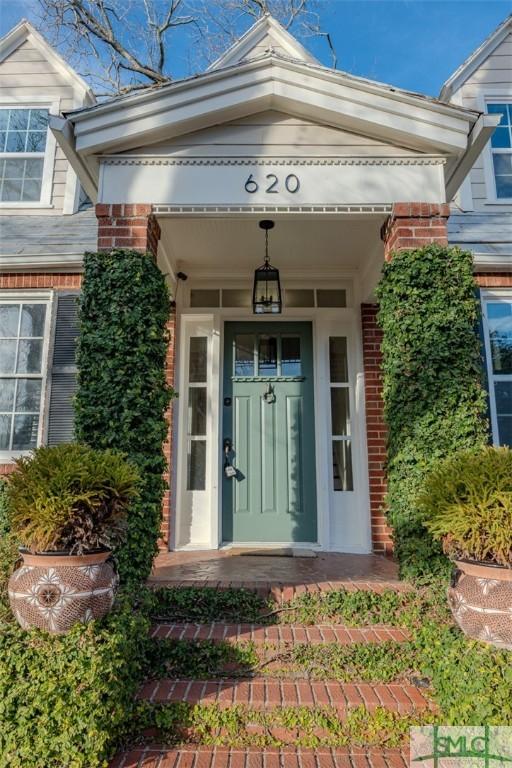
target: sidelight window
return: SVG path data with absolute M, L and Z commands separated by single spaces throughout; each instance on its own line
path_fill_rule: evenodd
M 348 369 L 347 337 L 329 337 L 330 400 L 331 414 L 333 485 L 333 491 L 353 491 L 352 453 L 352 435 L 350 405 L 350 391 Z
M 208 340 L 206 336 L 190 337 L 189 344 L 188 396 L 187 431 L 188 444 L 187 459 L 187 490 L 192 491 L 205 490 L 206 483 L 207 413 L 207 345 Z

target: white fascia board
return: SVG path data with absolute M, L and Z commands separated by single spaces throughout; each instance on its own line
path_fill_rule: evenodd
M 512 15 L 506 18 L 459 67 L 444 83 L 440 92 L 439 99 L 443 101 L 449 101 L 454 93 L 459 90 L 464 83 L 482 64 L 505 39 L 512 30 Z
M 193 131 L 265 108 L 284 109 L 295 104 L 300 114 L 330 125 L 402 142 L 424 151 L 463 152 L 472 126 L 478 118 L 478 113 L 457 106 L 441 104 L 325 70 L 291 62 L 275 57 L 267 57 L 229 70 L 216 71 L 189 81 L 158 89 L 133 100 L 122 100 L 67 114 L 74 125 L 77 151 L 87 154 L 111 150 L 115 151 L 157 141 L 164 132 L 169 137 Z
M 262 17 L 223 54 L 205 70 L 210 71 L 234 65 L 244 59 L 267 35 L 274 39 L 279 46 L 283 48 L 290 57 L 314 64 L 319 64 L 318 60 L 292 35 L 275 19 L 267 14 Z
M 86 193 L 93 202 L 97 201 L 98 191 L 98 179 L 97 170 L 94 165 L 90 163 L 86 163 L 76 150 L 75 139 L 73 132 L 73 127 L 70 121 L 58 116 L 50 115 L 49 127 L 53 135 L 54 135 L 66 158 L 77 175 Z M 94 172 L 96 169 L 96 176 Z
M 469 137 L 466 151 L 452 170 L 450 175 L 446 182 L 447 199 L 451 200 L 468 174 L 492 135 L 502 116 L 495 114 L 481 114 Z
M 27 255 L 23 254 L 3 255 L 0 258 L 0 269 L 8 271 L 18 272 L 25 271 L 34 272 L 34 270 L 60 270 L 64 269 L 67 271 L 80 272 L 83 268 L 83 253 L 55 254 L 50 254 Z
M 26 40 L 30 40 L 48 61 L 54 65 L 57 71 L 71 84 L 75 91 L 78 91 L 85 105 L 93 105 L 97 102 L 91 88 L 86 82 L 57 52 L 32 25 L 29 21 L 23 19 L 0 40 L 0 63 L 4 60 L 21 46 Z

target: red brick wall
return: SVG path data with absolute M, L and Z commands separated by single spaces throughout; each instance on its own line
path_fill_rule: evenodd
M 475 280 L 478 286 L 482 288 L 490 288 L 495 287 L 508 288 L 512 287 L 512 273 L 477 273 L 475 276 Z
M 365 399 L 368 457 L 370 506 L 372 545 L 375 552 L 388 553 L 392 551 L 391 533 L 385 519 L 385 501 L 386 485 L 384 464 L 386 459 L 386 441 L 387 431 L 383 415 L 381 362 L 382 356 L 380 349 L 382 338 L 382 332 L 377 323 L 378 306 L 374 304 L 361 304 L 363 357 L 365 381 Z
M 98 248 L 102 250 L 113 248 L 130 248 L 143 251 L 148 251 L 156 255 L 160 233 L 160 228 L 156 219 L 152 212 L 152 206 L 147 204 L 96 204 L 96 214 L 98 221 Z
M 447 245 L 447 222 L 450 212 L 448 204 L 413 203 L 396 203 L 393 207 L 392 213 L 382 228 L 381 235 L 384 245 L 385 260 L 390 261 L 393 252 L 411 248 L 418 248 L 434 242 L 444 245 Z

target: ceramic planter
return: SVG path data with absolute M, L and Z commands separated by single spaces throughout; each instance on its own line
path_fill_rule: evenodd
M 448 590 L 448 599 L 454 619 L 465 634 L 472 638 L 489 643 L 502 648 L 512 649 L 512 569 L 496 565 L 457 560 L 451 586 Z
M 23 548 L 20 552 L 23 562 L 9 579 L 8 592 L 11 608 L 19 624 L 25 629 L 36 627 L 54 634 L 65 634 L 76 622 L 86 622 L 102 617 L 111 609 L 118 583 L 118 578 L 112 563 L 110 551 L 99 551 L 80 556 L 59 552 L 33 554 Z

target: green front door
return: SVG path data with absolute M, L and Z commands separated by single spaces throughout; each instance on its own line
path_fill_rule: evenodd
M 225 326 L 223 415 L 223 541 L 228 542 L 274 543 L 316 542 L 317 533 L 312 330 L 310 323 L 300 322 L 228 322 Z

